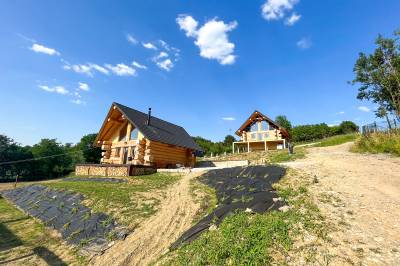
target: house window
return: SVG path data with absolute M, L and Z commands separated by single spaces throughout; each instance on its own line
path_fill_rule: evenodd
M 116 148 L 115 151 L 115 157 L 120 157 L 120 148 Z
M 251 135 L 251 139 L 254 140 L 256 140 L 256 136 L 257 134 L 256 133 L 252 133 Z
M 261 124 L 262 131 L 266 131 L 269 130 L 269 125 L 266 121 L 262 121 Z
M 252 132 L 258 131 L 258 127 L 257 123 L 255 123 L 251 125 L 250 130 Z
M 258 140 L 262 140 L 263 138 L 263 134 L 262 133 L 258 133 L 257 136 L 258 136 Z
M 127 126 L 127 124 L 126 124 L 121 128 L 119 136 L 119 141 L 121 141 L 126 140 Z
M 264 135 L 264 139 L 265 139 L 269 138 L 269 134 L 270 136 L 269 132 L 265 132 Z
M 132 140 L 136 140 L 138 137 L 138 129 L 136 128 L 132 130 L 130 135 L 130 139 Z

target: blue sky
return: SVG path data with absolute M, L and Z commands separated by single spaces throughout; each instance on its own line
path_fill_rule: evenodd
M 378 1 L 362 0 L 308 1 L 304 0 L 214 1 L 121 1 L 117 2 L 101 1 L 13 1 L 3 1 L 0 10 L 0 132 L 24 144 L 34 144 L 42 138 L 56 138 L 62 142 L 77 142 L 82 135 L 98 131 L 111 103 L 115 101 L 143 111 L 152 106 L 154 115 L 185 127 L 191 135 L 198 135 L 214 140 L 221 140 L 226 134 L 232 134 L 255 108 L 274 119 L 279 114 L 285 114 L 294 124 L 319 123 L 335 124 L 343 120 L 352 120 L 360 124 L 374 120 L 374 105 L 356 100 L 357 88 L 347 84 L 353 77 L 352 69 L 359 52 L 371 52 L 374 47 L 374 40 L 379 33 L 389 35 L 400 26 L 400 2 L 393 0 Z

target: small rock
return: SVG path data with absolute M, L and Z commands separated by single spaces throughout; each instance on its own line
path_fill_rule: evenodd
M 279 198 L 273 198 L 273 202 L 281 201 L 282 200 L 281 197 L 277 197 Z
M 217 230 L 217 226 L 214 224 L 213 224 L 209 227 L 209 231 L 213 231 Z
M 279 207 L 279 210 L 283 212 L 287 212 L 290 208 L 290 206 L 286 205 L 285 206 Z
M 245 212 L 248 213 L 252 213 L 253 212 L 252 209 L 248 208 L 246 208 Z

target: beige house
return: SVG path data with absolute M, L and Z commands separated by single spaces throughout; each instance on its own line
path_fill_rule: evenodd
M 113 103 L 96 138 L 95 145 L 101 147 L 103 151 L 102 154 L 101 164 L 118 165 L 137 165 L 152 166 L 158 168 L 172 168 L 178 165 L 190 167 L 194 166 L 196 158 L 195 154 L 201 149 L 183 127 L 168 122 L 151 115 L 151 108 L 147 114 L 117 103 Z
M 279 125 L 274 121 L 268 117 L 264 115 L 258 111 L 254 111 L 250 116 L 243 124 L 235 133 L 242 138 L 237 142 L 232 143 L 232 149 L 233 153 L 259 151 L 275 150 L 284 149 L 288 147 L 288 143 L 290 136 L 287 130 Z

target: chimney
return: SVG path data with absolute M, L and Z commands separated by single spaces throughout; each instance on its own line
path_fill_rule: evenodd
M 151 115 L 151 108 L 148 109 L 148 114 L 147 125 L 149 126 L 150 125 Z

